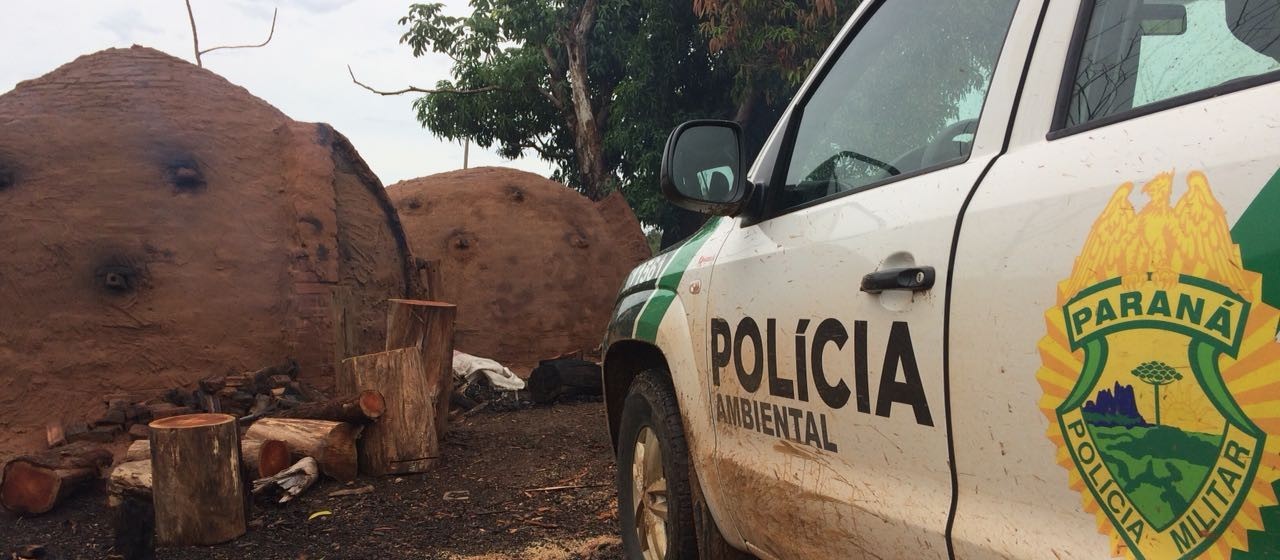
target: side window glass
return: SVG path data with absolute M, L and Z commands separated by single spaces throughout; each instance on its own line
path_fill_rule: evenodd
M 1066 112 L 1064 126 L 1079 125 L 1172 98 L 1280 70 L 1280 0 L 1092 0 L 1093 7 L 1082 46 Z
M 890 0 L 881 2 L 844 48 L 800 110 L 798 126 L 775 208 L 781 210 L 934 166 L 962 161 L 968 156 L 994 69 L 1018 0 Z
M 731 185 L 733 185 L 734 175 L 732 168 L 725 166 L 706 170 L 698 173 L 697 179 L 704 198 L 711 200 L 724 200 L 728 198 Z

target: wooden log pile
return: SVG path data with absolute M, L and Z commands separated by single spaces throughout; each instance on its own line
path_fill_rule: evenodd
M 421 472 L 436 464 L 446 427 L 449 397 L 453 390 L 452 354 L 455 307 L 451 304 L 392 299 L 386 351 L 345 360 L 336 375 L 337 396 L 326 399 L 298 381 L 298 365 L 291 360 L 258 371 L 207 377 L 190 387 L 170 389 L 157 398 L 139 402 L 122 397 L 107 398 L 104 415 L 90 423 L 51 423 L 46 427 L 49 450 L 15 459 L 4 465 L 0 489 L 0 506 L 22 515 L 35 515 L 49 511 L 73 490 L 106 478 L 107 497 L 115 530 L 115 550 L 130 558 L 154 558 L 154 547 L 214 544 L 235 538 L 246 530 L 246 480 L 252 481 L 256 494 L 278 496 L 281 502 L 295 498 L 323 476 L 350 482 L 360 473 L 376 475 Z M 134 440 L 117 466 L 108 470 L 114 457 L 104 446 L 127 436 Z

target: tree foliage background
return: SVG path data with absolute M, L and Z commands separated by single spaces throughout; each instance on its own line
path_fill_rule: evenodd
M 419 121 L 435 135 L 452 140 L 468 139 L 511 159 L 530 152 L 556 165 L 555 178 L 597 200 L 621 189 L 642 222 L 664 229 L 664 245 L 679 239 L 697 224 L 697 219 L 664 203 L 656 179 L 667 134 L 679 123 L 694 118 L 736 119 L 746 127 L 753 156 L 797 88 L 859 0 L 474 0 L 468 17 L 444 16 L 441 4 L 413 4 L 400 23 L 407 28 L 401 40 L 418 56 L 431 52 L 443 53 L 453 61 L 452 78 L 434 85 L 439 92 L 425 94 L 414 103 Z

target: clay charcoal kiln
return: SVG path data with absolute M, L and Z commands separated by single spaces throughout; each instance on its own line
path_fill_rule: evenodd
M 622 197 L 616 194 L 597 204 L 560 184 L 531 173 L 511 169 L 487 167 L 444 173 L 397 183 L 388 187 L 416 256 L 439 263 L 441 283 L 440 299 L 458 304 L 456 349 L 516 366 L 529 367 L 541 360 L 576 351 L 591 352 L 599 345 L 621 283 L 632 268 L 651 255 L 639 224 Z
M 336 359 L 383 349 L 387 297 L 417 297 L 416 275 L 401 228 L 383 188 L 347 140 L 327 125 L 296 122 L 262 100 L 213 73 L 157 51 L 138 46 L 89 54 L 0 96 L 0 239 L 0 387 L 0 427 L 39 440 L 50 418 L 90 415 L 110 393 L 146 394 L 230 371 L 250 371 L 291 357 L 300 364 L 302 379 L 321 388 L 330 386 Z

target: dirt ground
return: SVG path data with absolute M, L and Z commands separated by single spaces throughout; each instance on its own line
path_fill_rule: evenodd
M 620 558 L 614 485 L 615 467 L 601 403 L 579 403 L 501 413 L 481 413 L 453 425 L 444 446 L 445 462 L 429 473 L 399 477 L 362 478 L 350 484 L 322 481 L 293 503 L 277 506 L 254 503 L 250 512 L 250 529 L 245 536 L 220 546 L 158 550 L 157 559 L 307 559 L 410 558 L 468 560 L 519 558 L 540 560 L 567 559 L 598 560 Z M 25 520 L 0 512 L 0 559 L 21 545 L 44 544 L 52 560 L 106 558 L 112 551 L 112 530 L 104 492 L 99 488 L 81 493 L 45 516 Z M 372 485 L 373 493 L 329 498 L 330 491 Z M 580 486 L 568 489 L 537 490 L 555 486 Z

